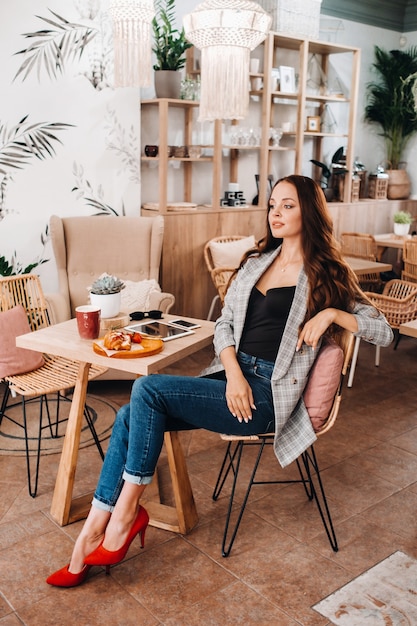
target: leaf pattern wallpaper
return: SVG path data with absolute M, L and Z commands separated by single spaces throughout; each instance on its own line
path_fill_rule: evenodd
M 140 131 L 139 90 L 133 88 L 113 89 L 113 55 L 111 22 L 107 11 L 109 0 L 1 0 L 0 8 L 0 274 L 20 273 L 32 267 L 39 274 L 45 291 L 55 291 L 57 286 L 56 271 L 48 230 L 50 215 L 140 215 Z

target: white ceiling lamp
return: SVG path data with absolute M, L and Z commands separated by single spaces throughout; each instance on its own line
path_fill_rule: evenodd
M 243 119 L 247 115 L 249 100 L 249 69 L 250 51 L 257 47 L 265 39 L 271 24 L 271 17 L 257 3 L 244 0 L 207 0 L 197 6 L 195 10 L 183 18 L 184 29 L 188 40 L 201 50 L 201 75 L 200 120 L 231 119 Z
M 153 0 L 110 0 L 109 10 L 113 23 L 114 57 L 114 79 L 115 87 L 145 87 L 151 85 L 151 71 L 152 65 L 151 54 L 152 50 L 151 31 L 152 20 L 155 14 Z

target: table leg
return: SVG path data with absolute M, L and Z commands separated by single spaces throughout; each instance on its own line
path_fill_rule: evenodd
M 82 423 L 88 382 L 89 364 L 85 363 L 80 363 L 65 436 L 51 507 L 51 516 L 62 526 L 81 519 L 87 515 L 91 501 L 91 494 L 87 494 L 74 500 L 72 498 L 79 447 Z M 165 442 L 175 502 L 175 508 L 147 498 L 159 495 L 157 479 L 145 492 L 144 503 L 150 515 L 150 523 L 157 527 L 186 535 L 199 521 L 185 459 L 181 445 L 178 432 L 166 432 L 165 437 Z
M 187 534 L 199 521 L 185 459 L 178 432 L 165 432 L 165 443 L 175 503 L 175 507 L 160 503 L 158 492 L 156 502 L 152 497 L 155 493 L 155 487 L 153 483 L 145 490 L 143 502 L 150 516 L 150 525 L 166 530 L 183 534 Z
M 61 455 L 51 507 L 51 516 L 62 526 L 68 524 L 70 520 L 72 497 L 79 447 L 86 395 L 87 389 L 90 364 L 86 363 L 80 363 L 77 379 L 75 386 Z

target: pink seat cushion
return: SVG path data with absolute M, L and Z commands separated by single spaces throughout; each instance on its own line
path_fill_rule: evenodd
M 334 341 L 326 341 L 322 346 L 311 370 L 308 381 L 303 394 L 304 402 L 310 417 L 314 430 L 318 431 L 328 418 L 339 383 L 344 359 L 343 351 Z
M 32 371 L 40 367 L 45 363 L 41 353 L 34 351 L 16 347 L 16 337 L 31 332 L 25 310 L 21 304 L 11 309 L 0 313 L 0 379 L 5 377 Z

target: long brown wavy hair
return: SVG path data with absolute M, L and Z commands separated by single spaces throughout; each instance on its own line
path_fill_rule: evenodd
M 309 285 L 309 291 L 306 316 L 304 320 L 304 324 L 321 310 L 331 307 L 346 311 L 351 312 L 356 301 L 370 302 L 360 288 L 356 275 L 343 258 L 340 251 L 340 247 L 333 234 L 333 224 L 327 208 L 326 200 L 322 190 L 318 184 L 310 178 L 298 175 L 292 175 L 281 178 L 277 181 L 273 189 L 280 183 L 284 181 L 294 186 L 298 196 L 302 220 L 302 250 L 304 266 Z M 248 257 L 273 250 L 281 245 L 282 239 L 273 238 L 267 215 L 266 224 L 266 234 L 258 243 L 256 249 L 250 249 L 243 259 L 241 266 Z M 270 207 L 268 202 L 268 215 Z

